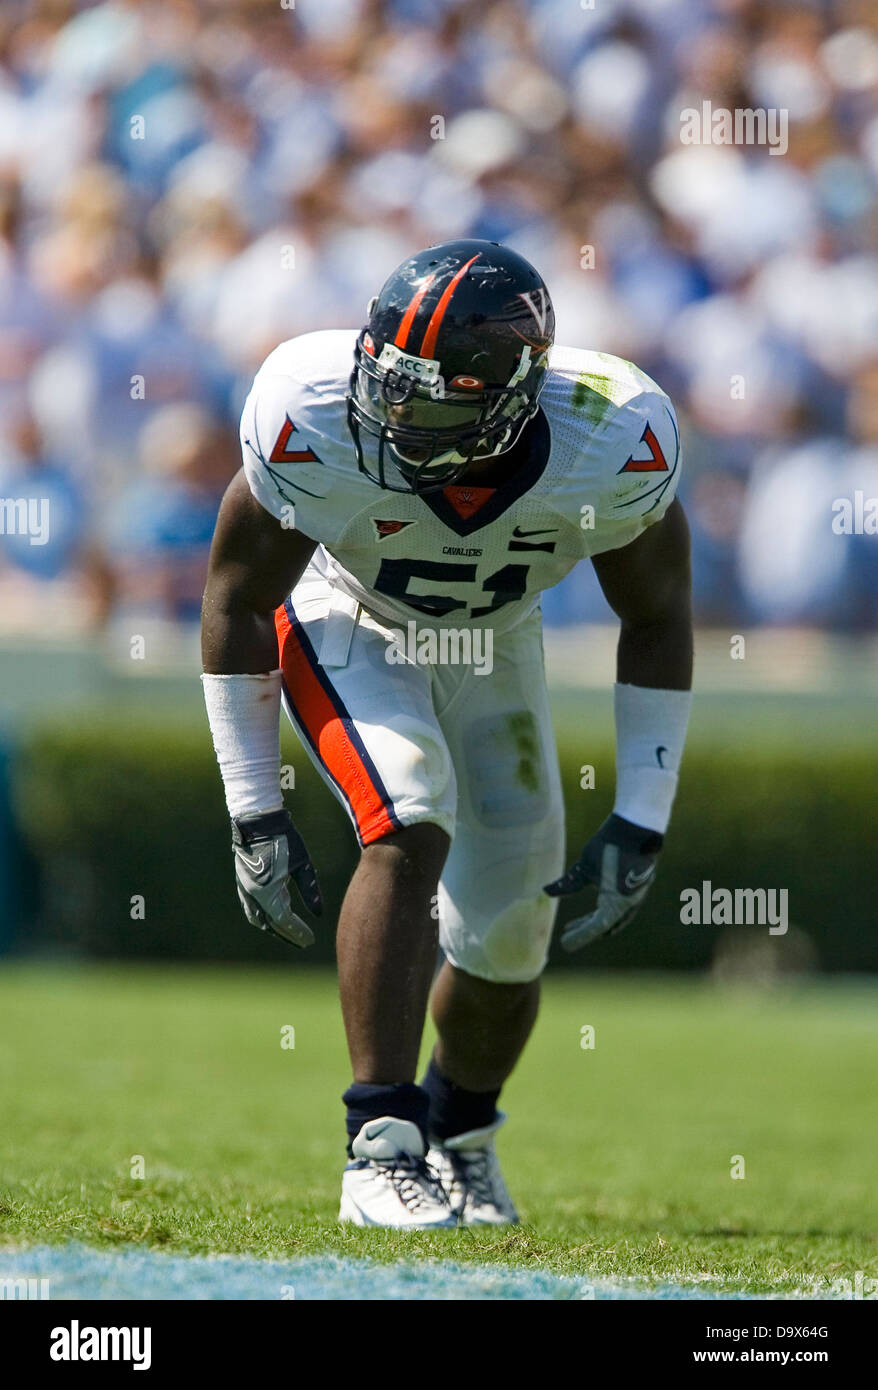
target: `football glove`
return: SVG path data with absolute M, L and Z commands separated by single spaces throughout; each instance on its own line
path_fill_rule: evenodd
M 655 876 L 658 854 L 663 844 L 663 835 L 635 825 L 614 813 L 603 824 L 585 847 L 577 860 L 567 873 L 545 887 L 544 891 L 551 896 L 564 896 L 577 892 L 587 884 L 595 884 L 598 888 L 597 904 L 593 911 L 568 923 L 562 933 L 561 944 L 564 950 L 572 952 L 602 937 L 614 934 L 627 926 L 639 909 L 649 890 Z
M 232 836 L 238 896 L 248 921 L 262 931 L 271 932 L 287 942 L 301 948 L 311 945 L 315 938 L 309 926 L 293 911 L 288 884 L 292 877 L 305 904 L 312 913 L 319 916 L 324 908 L 316 873 L 307 851 L 288 811 L 283 809 L 265 814 L 249 815 L 232 819 Z

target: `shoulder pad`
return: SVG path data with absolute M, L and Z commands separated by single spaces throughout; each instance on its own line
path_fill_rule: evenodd
M 676 493 L 680 470 L 680 439 L 676 417 L 670 399 L 652 379 L 633 364 L 610 354 L 560 347 L 552 350 L 550 375 L 545 394 L 558 464 L 553 483 L 556 502 L 564 513 L 581 525 L 587 554 L 627 544 L 647 526 L 660 519 Z
M 351 368 L 353 335 L 346 332 L 309 334 L 282 344 L 270 354 L 257 374 L 241 415 L 240 436 L 244 471 L 256 500 L 285 526 L 296 527 L 316 541 L 332 540 L 344 518 L 345 508 L 338 495 L 340 486 L 357 484 L 356 463 L 347 427 L 345 393 Z
M 661 518 L 675 495 L 679 479 L 681 454 L 679 428 L 672 403 L 665 393 L 655 386 L 644 390 L 617 408 L 607 423 L 603 436 L 606 460 L 601 511 L 610 521 L 642 518 L 650 522 Z

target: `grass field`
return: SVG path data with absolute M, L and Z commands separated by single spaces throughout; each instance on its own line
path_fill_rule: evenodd
M 878 1128 L 874 1091 L 878 990 L 869 985 L 812 983 L 765 994 L 725 993 L 707 981 L 567 976 L 548 980 L 539 1029 L 504 1098 L 510 1117 L 499 1148 L 524 1224 L 514 1231 L 421 1234 L 339 1228 L 335 1222 L 343 1150 L 339 1096 L 349 1077 L 333 977 L 313 971 L 275 973 L 174 967 L 121 970 L 8 966 L 0 978 L 0 1062 L 3 1120 L 0 1142 L 0 1246 L 77 1242 L 88 1246 L 154 1248 L 178 1254 L 226 1253 L 276 1259 L 334 1255 L 383 1261 L 432 1257 L 602 1279 L 636 1279 L 745 1292 L 826 1292 L 836 1279 L 878 1275 L 878 1227 L 874 1183 Z M 595 1048 L 581 1047 L 582 1025 L 595 1028 Z M 282 1029 L 294 1027 L 295 1048 L 281 1048 Z M 731 1178 L 735 1156 L 743 1158 L 746 1177 Z

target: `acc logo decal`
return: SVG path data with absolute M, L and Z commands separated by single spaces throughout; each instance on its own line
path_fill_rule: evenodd
M 394 344 L 386 341 L 377 360 L 380 366 L 407 376 L 415 380 L 431 384 L 440 377 L 440 364 L 438 360 L 419 356 L 403 351 Z
M 297 432 L 295 426 L 287 415 L 269 458 L 269 463 L 282 464 L 289 464 L 305 462 L 322 462 L 316 454 L 310 449 L 287 451 L 287 445 L 291 435 Z
M 657 437 L 647 422 L 640 441 L 646 443 L 650 451 L 650 458 L 640 460 L 630 456 L 618 473 L 625 472 L 650 473 L 652 472 L 668 471 L 668 466 Z
M 416 523 L 412 521 L 384 520 L 380 520 L 376 518 L 372 518 L 372 522 L 376 532 L 376 540 L 379 542 L 389 537 L 397 534 L 405 528 Z

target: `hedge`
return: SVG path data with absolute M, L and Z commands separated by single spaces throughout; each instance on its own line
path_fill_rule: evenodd
M 36 865 L 39 892 L 23 944 L 45 949 L 69 946 L 94 957 L 174 957 L 301 964 L 333 959 L 334 922 L 358 853 L 347 817 L 313 771 L 303 752 L 291 745 L 297 785 L 286 797 L 318 867 L 327 905 L 316 947 L 302 955 L 250 928 L 241 915 L 234 889 L 228 829 L 219 777 L 206 728 L 103 720 L 34 731 L 18 752 L 12 799 L 28 855 Z M 821 967 L 831 970 L 878 970 L 874 869 L 875 818 L 878 755 L 853 748 L 821 758 L 810 740 L 801 750 L 699 745 L 688 748 L 675 811 L 656 886 L 636 922 L 618 937 L 572 958 L 552 947 L 557 964 L 577 967 L 691 968 L 709 964 L 721 933 L 769 940 L 766 926 L 689 926 L 680 921 L 680 893 L 707 880 L 715 887 L 786 888 L 793 933 L 770 938 L 781 955 L 804 931 Z M 599 792 L 579 788 L 583 748 L 573 748 L 562 736 L 560 750 L 568 819 L 568 852 L 573 857 L 610 809 L 613 754 L 605 740 L 586 754 L 598 771 Z M 582 912 L 585 895 L 562 904 L 561 921 Z

